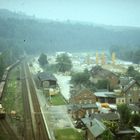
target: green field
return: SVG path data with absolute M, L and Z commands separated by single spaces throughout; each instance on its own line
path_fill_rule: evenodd
M 7 113 L 10 113 L 11 110 L 16 110 L 14 111 L 19 112 L 21 113 L 23 111 L 22 106 L 22 97 L 21 90 L 20 81 L 16 79 L 18 78 L 20 73 L 19 72 L 19 68 L 17 67 L 13 69 L 12 69 L 9 74 L 8 79 L 4 92 L 3 101 L 3 105 L 6 110 Z
M 56 129 L 55 132 L 55 136 L 56 140 L 84 140 L 82 133 L 79 132 L 75 129 L 71 128 L 68 128 L 64 129 Z
M 61 94 L 56 94 L 58 95 L 51 96 L 50 101 L 51 104 L 54 105 L 65 105 L 66 103 L 66 102 L 62 96 Z

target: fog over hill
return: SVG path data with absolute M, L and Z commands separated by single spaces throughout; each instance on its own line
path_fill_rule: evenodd
M 97 50 L 109 50 L 110 47 L 115 45 L 116 46 L 121 46 L 132 47 L 139 46 L 140 44 L 140 28 L 132 27 L 125 27 L 109 26 L 93 24 L 88 24 L 68 21 L 64 22 L 53 21 L 49 20 L 45 20 L 37 19 L 33 17 L 25 15 L 22 13 L 14 13 L 7 10 L 0 10 L 0 50 L 2 51 L 5 47 L 5 46 L 9 47 L 13 45 L 25 48 L 27 52 L 34 53 L 36 53 L 44 51 L 48 52 L 65 51 L 75 52 L 88 51 L 86 52 Z

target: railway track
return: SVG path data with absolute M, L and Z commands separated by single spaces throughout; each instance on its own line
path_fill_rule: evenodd
M 22 90 L 26 93 L 31 94 L 29 95 L 28 96 L 23 94 L 23 96 L 27 96 L 22 98 L 24 98 L 24 102 L 26 105 L 25 104 L 24 108 L 28 107 L 30 103 L 29 100 L 29 96 L 31 97 L 32 109 L 34 113 L 31 115 L 34 115 L 34 120 L 31 121 L 31 117 L 28 114 L 30 114 L 31 110 L 27 109 L 29 110 L 28 112 L 26 117 L 25 115 L 25 118 L 29 118 L 30 119 L 25 119 L 25 125 L 26 127 L 29 121 L 30 122 L 34 123 L 34 127 L 29 123 L 29 128 L 27 126 L 27 132 L 24 133 L 29 137 L 33 137 L 33 138 L 29 140 L 35 139 L 36 140 L 50 140 L 48 136 L 48 135 L 45 124 L 44 123 L 43 117 L 41 111 L 39 102 L 37 97 L 36 90 L 34 86 L 34 85 L 29 69 L 27 64 L 25 62 L 23 65 L 24 69 L 23 67 L 24 73 L 24 77 L 27 77 L 22 79 L 27 79 L 23 81 L 23 87 L 24 89 Z M 30 127 L 32 130 L 32 132 L 28 133 L 28 131 Z M 24 88 L 26 86 L 27 87 L 26 89 Z M 24 139 L 27 140 L 29 139 Z
M 22 87 L 22 95 L 23 99 L 24 113 L 24 129 L 23 136 L 25 140 L 34 140 L 35 138 L 33 128 L 31 113 L 30 104 L 28 94 L 29 94 L 28 91 L 29 93 L 28 89 L 25 72 L 24 65 L 22 65 L 21 71 Z
M 8 139 L 9 140 L 19 140 L 12 128 L 11 128 L 9 124 L 5 119 L 1 119 L 0 122 L 0 127 L 1 133 L 2 135 L 7 137 Z

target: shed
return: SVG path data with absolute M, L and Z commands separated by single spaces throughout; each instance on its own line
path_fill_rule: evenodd
M 116 94 L 113 92 L 95 92 L 94 95 L 96 96 L 96 100 L 101 103 L 116 103 Z
M 91 118 L 95 118 L 100 121 L 104 120 L 109 121 L 119 121 L 120 117 L 118 113 L 114 113 L 110 112 L 112 113 L 105 113 L 97 114 L 93 114 L 92 113 Z
M 56 86 L 57 80 L 53 74 L 45 72 L 42 72 L 38 73 L 38 78 L 40 82 L 40 85 L 43 87 Z
M 95 140 L 101 136 L 106 129 L 106 127 L 103 123 L 96 119 L 96 118 L 92 120 L 89 118 L 85 118 L 81 120 L 83 121 L 82 122 L 86 125 L 87 129 L 87 138 L 89 139 L 91 139 Z

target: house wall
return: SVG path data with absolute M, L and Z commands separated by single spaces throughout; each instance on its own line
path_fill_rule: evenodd
M 87 90 L 82 91 L 80 94 L 79 94 L 70 98 L 69 102 L 72 104 L 82 105 L 85 104 L 94 104 L 96 103 L 96 99 L 95 95 L 91 92 Z M 73 118 L 77 119 L 80 118 L 85 117 L 86 114 L 90 114 L 94 112 L 97 112 L 97 109 L 91 108 L 81 108 L 83 111 L 84 112 L 80 112 L 80 109 L 77 111 L 73 111 L 72 114 Z
M 140 86 L 139 86 L 136 84 L 133 85 L 133 86 L 129 88 L 125 94 L 126 96 L 126 103 L 129 103 L 127 104 L 132 103 L 140 103 Z
M 116 77 L 112 75 L 110 75 L 107 79 L 109 80 L 110 84 L 110 88 L 113 89 L 117 86 L 118 86 L 119 79 Z
M 94 79 L 92 76 L 90 79 L 92 82 L 96 84 L 99 80 L 108 80 L 109 82 L 109 86 L 112 90 L 113 89 L 118 86 L 119 82 L 119 78 L 116 76 L 112 74 L 111 74 L 107 76 L 102 77 L 104 76 L 96 75 L 94 75 Z
M 70 103 L 77 104 L 91 104 L 96 102 L 96 98 L 95 95 L 89 92 L 85 92 L 85 93 L 78 94 L 78 95 L 73 97 L 70 99 Z
M 73 119 L 78 120 L 76 119 L 80 119 L 84 117 L 85 117 L 86 111 L 82 109 L 76 111 L 72 111 L 72 115 Z
M 122 104 L 126 103 L 126 101 L 124 97 L 117 97 L 116 100 L 116 104 Z

